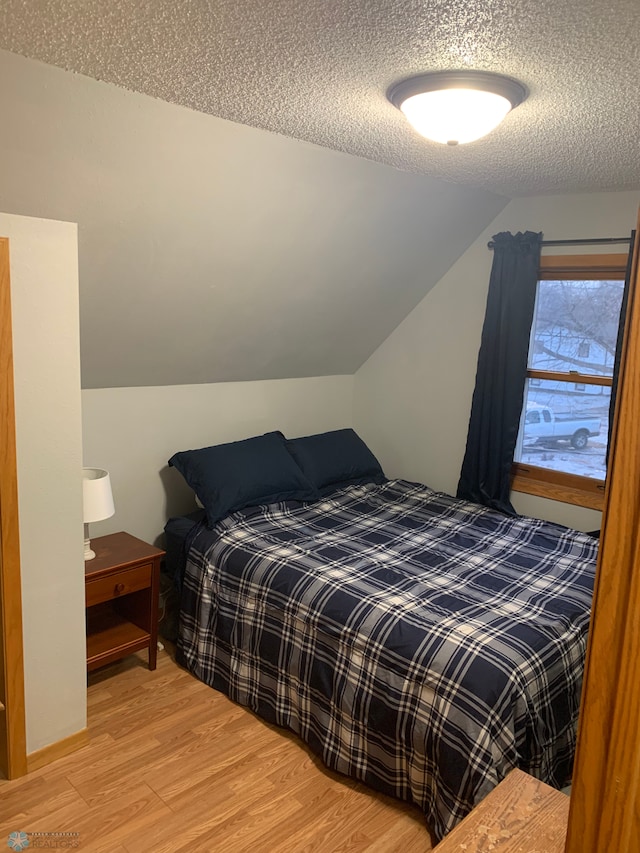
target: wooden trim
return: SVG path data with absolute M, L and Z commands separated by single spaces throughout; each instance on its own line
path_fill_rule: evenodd
M 548 371 L 531 368 L 527 368 L 527 378 L 537 378 L 546 381 L 560 381 L 569 384 L 578 383 L 607 386 L 612 386 L 612 377 L 608 376 L 589 374 L 584 374 L 577 372 L 562 372 Z
M 640 449 L 637 426 L 640 415 L 640 311 L 638 288 L 640 242 L 635 241 L 630 284 L 629 305 L 623 343 L 619 388 L 614 418 L 612 444 L 584 682 L 566 853 L 601 853 L 606 850 L 626 853 L 638 848 L 638 813 L 640 801 L 640 729 L 638 722 L 640 707 L 640 543 Z
M 0 505 L 0 680 L 1 700 L 6 709 L 0 713 L 0 770 L 10 779 L 26 774 L 26 744 L 21 590 L 16 450 L 10 278 L 9 271 L 9 240 L 0 237 Z
M 628 253 L 610 254 L 556 255 L 541 255 L 538 275 L 540 280 L 554 280 L 557 276 L 585 280 L 624 280 L 628 261 Z
M 47 765 L 58 759 L 71 753 L 83 747 L 89 743 L 89 738 L 88 729 L 85 728 L 63 739 L 31 753 L 27 757 L 27 772 L 30 773 Z
M 572 474 L 514 462 L 512 466 L 512 490 L 524 493 L 530 494 L 596 510 L 602 510 L 604 506 L 605 486 L 603 481 Z

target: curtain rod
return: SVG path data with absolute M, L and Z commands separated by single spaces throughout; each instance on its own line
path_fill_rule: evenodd
M 621 237 L 619 238 L 597 238 L 577 239 L 555 240 L 543 240 L 541 243 L 542 246 L 581 245 L 614 244 L 624 243 L 628 244 L 632 241 L 630 237 Z M 493 249 L 495 244 L 491 240 L 487 245 L 489 249 Z

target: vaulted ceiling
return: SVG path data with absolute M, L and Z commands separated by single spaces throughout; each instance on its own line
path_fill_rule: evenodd
M 0 210 L 79 223 L 82 369 L 84 387 L 210 382 L 354 372 L 515 195 L 640 188 L 637 134 L 640 125 L 639 4 L 634 0 L 604 4 L 590 0 L 486 0 L 472 4 L 464 0 L 348 0 L 211 1 L 61 0 L 5 0 L 0 8 L 0 155 Z M 490 137 L 468 146 L 442 147 L 416 136 L 384 94 L 393 81 L 432 69 L 467 67 L 502 72 L 521 79 L 531 94 Z

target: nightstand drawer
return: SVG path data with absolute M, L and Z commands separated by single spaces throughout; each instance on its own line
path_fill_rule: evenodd
M 128 570 L 124 570 L 86 583 L 86 607 L 115 599 L 133 592 L 147 588 L 151 585 L 152 563 L 148 563 Z

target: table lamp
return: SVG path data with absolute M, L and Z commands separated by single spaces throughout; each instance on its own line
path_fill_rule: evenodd
M 114 515 L 115 511 L 109 473 L 105 470 L 98 468 L 90 468 L 86 467 L 82 469 L 83 481 L 83 509 L 84 531 L 84 557 L 85 561 L 95 558 L 96 554 L 90 547 L 89 531 L 88 527 L 89 523 L 106 519 Z

